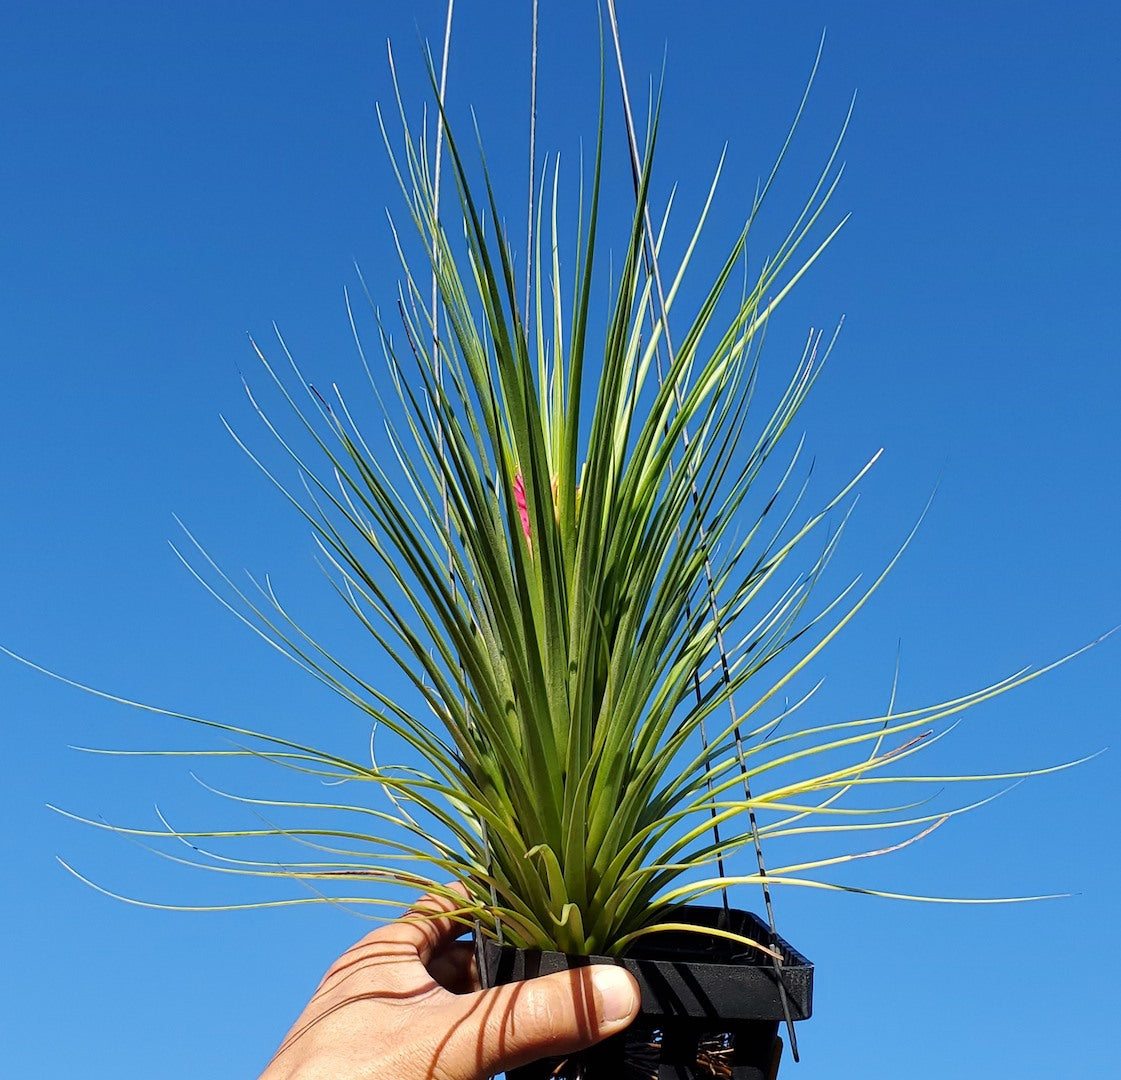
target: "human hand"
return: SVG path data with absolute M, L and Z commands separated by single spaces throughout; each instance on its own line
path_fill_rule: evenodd
M 453 940 L 463 928 L 448 917 L 405 918 L 368 934 L 334 963 L 259 1080 L 482 1080 L 546 1056 L 561 1056 L 585 1048 L 627 1027 L 638 1011 L 638 989 L 631 975 L 619 967 L 590 966 L 479 992 L 471 943 Z M 455 910 L 449 900 L 426 895 L 413 911 L 427 913 Z

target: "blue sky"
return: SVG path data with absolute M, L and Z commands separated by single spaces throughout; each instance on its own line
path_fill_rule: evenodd
M 359 264 L 374 293 L 391 306 L 397 273 L 384 211 L 400 207 L 373 110 L 391 97 L 384 42 L 392 38 L 410 111 L 424 101 L 419 39 L 442 34 L 443 3 L 7 3 L 0 15 L 0 492 L 0 643 L 80 681 L 180 710 L 332 740 L 360 754 L 368 736 L 361 722 L 240 627 L 184 571 L 167 544 L 179 515 L 226 568 L 267 573 L 311 621 L 338 619 L 304 528 L 231 441 L 219 415 L 261 443 L 239 381 L 254 369 L 248 334 L 268 344 L 274 320 L 313 378 L 361 385 L 342 298 Z M 1121 85 L 1114 54 L 1121 18 L 1105 3 L 635 4 L 619 3 L 633 86 L 666 74 L 657 200 L 677 181 L 680 207 L 696 207 L 725 142 L 729 157 L 713 230 L 735 228 L 794 111 L 824 28 L 827 46 L 807 116 L 761 231 L 778 237 L 857 95 L 835 212 L 853 217 L 776 324 L 767 353 L 780 368 L 808 327 L 846 322 L 838 347 L 801 420 L 816 465 L 813 491 L 823 498 L 881 447 L 836 565 L 836 580 L 883 567 L 938 486 L 920 535 L 878 596 L 820 664 L 834 708 L 851 712 L 883 704 L 898 649 L 905 697 L 926 703 L 1064 655 L 1121 622 L 1117 312 Z M 249 897 L 241 882 L 196 878 L 128 844 L 52 815 L 47 802 L 126 824 L 154 823 L 153 803 L 177 820 L 221 826 L 232 809 L 191 781 L 185 762 L 77 755 L 67 746 L 200 747 L 200 733 L 79 694 L 6 660 L 0 666 L 2 832 L 5 1068 L 32 1077 L 254 1077 L 326 966 L 365 926 L 330 907 L 202 916 L 138 909 L 104 898 L 62 872 L 56 853 L 108 887 L 156 901 L 193 904 Z M 799 1077 L 1074 1076 L 1116 1071 L 1114 959 L 1121 953 L 1116 911 L 1117 751 L 1070 772 L 1038 779 L 900 855 L 861 867 L 853 882 L 959 896 L 1071 891 L 1072 899 L 1008 907 L 942 907 L 788 892 L 776 897 L 781 930 L 818 964 L 816 1017 L 802 1028 L 804 1063 L 783 1073 Z M 1116 638 L 1015 695 L 976 712 L 938 750 L 939 767 L 966 772 L 1049 765 L 1115 744 L 1121 666 Z M 459 0 L 448 94 L 462 123 L 473 106 L 511 221 L 523 214 L 529 3 Z M 594 127 L 598 69 L 595 4 L 542 5 L 538 148 L 560 152 L 570 182 Z M 236 788 L 239 774 L 215 764 L 205 779 Z M 626 183 L 619 143 L 610 181 Z

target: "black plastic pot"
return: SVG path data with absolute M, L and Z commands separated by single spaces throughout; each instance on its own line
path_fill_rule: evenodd
M 508 1080 L 710 1080 L 769 1080 L 777 1069 L 778 1027 L 785 1014 L 774 960 L 755 949 L 743 949 L 724 938 L 680 931 L 641 937 L 624 958 L 572 956 L 563 953 L 513 949 L 486 942 L 482 953 L 489 985 L 504 984 L 590 964 L 621 964 L 635 976 L 641 991 L 641 1010 L 630 1029 L 568 1059 L 548 1059 L 507 1073 Z M 803 1020 L 811 1016 L 813 968 L 809 961 L 781 938 L 773 939 L 766 924 L 752 913 L 719 907 L 687 906 L 673 915 L 672 921 L 725 929 L 771 946 L 782 955 L 781 976 L 791 1020 Z

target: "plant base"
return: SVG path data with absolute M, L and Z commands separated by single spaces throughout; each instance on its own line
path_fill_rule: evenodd
M 642 997 L 639 1017 L 628 1030 L 568 1059 L 550 1059 L 508 1072 L 508 1080 L 704 1080 L 770 1080 L 775 1074 L 781 1046 L 777 1028 L 784 1015 L 779 977 L 772 959 L 755 949 L 743 950 L 729 940 L 686 932 L 671 932 L 643 938 L 622 958 L 570 956 L 562 953 L 512 949 L 487 942 L 482 952 L 489 984 L 509 983 L 593 963 L 614 963 L 626 967 L 637 979 Z M 689 906 L 674 914 L 673 921 L 724 929 L 770 945 L 782 955 L 782 983 L 791 1019 L 807 1019 L 812 1011 L 812 964 L 780 937 L 773 940 L 768 928 L 756 915 L 734 909 Z

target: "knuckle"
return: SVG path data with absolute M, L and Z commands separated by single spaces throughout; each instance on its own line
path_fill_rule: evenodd
M 536 1038 L 551 1040 L 562 1036 L 566 1033 L 568 1025 L 565 1009 L 550 985 L 535 985 L 533 981 L 523 984 L 522 991 L 516 999 L 516 1022 L 523 1030 L 519 1034 L 528 1034 Z M 510 1020 L 515 1018 L 515 1011 L 511 1010 Z

